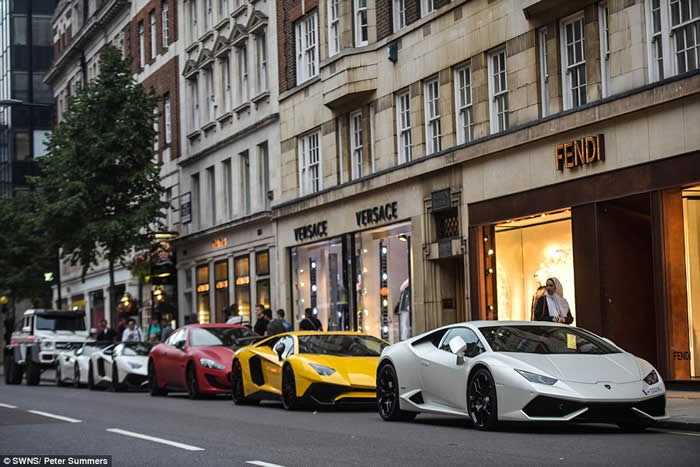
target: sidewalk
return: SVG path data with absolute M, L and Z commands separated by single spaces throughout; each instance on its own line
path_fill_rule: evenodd
M 691 430 L 700 430 L 700 392 L 694 391 L 675 391 L 669 390 L 666 392 L 667 402 L 667 410 L 671 419 L 659 423 L 658 426 L 664 428 Z

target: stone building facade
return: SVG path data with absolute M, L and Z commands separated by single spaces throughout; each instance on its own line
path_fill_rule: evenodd
M 281 302 L 297 319 L 310 307 L 330 329 L 360 329 L 393 341 L 453 322 L 468 319 L 532 319 L 532 300 L 546 276 L 560 276 L 578 324 L 607 337 L 654 363 L 671 380 L 700 376 L 700 331 L 699 275 L 695 252 L 698 224 L 696 197 L 700 180 L 700 142 L 694 129 L 700 122 L 700 80 L 697 36 L 691 33 L 700 23 L 700 11 L 686 0 L 626 0 L 557 2 L 552 0 L 391 1 L 277 0 L 280 87 L 281 195 L 271 210 L 277 226 L 277 270 Z

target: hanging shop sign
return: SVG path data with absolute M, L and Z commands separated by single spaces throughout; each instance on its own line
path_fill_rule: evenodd
M 555 165 L 557 170 L 564 171 L 565 168 L 572 169 L 585 165 L 593 164 L 605 160 L 604 134 L 597 135 L 584 137 L 580 139 L 556 145 L 555 148 Z
M 316 239 L 316 238 L 327 237 L 327 221 L 324 220 L 316 223 L 299 227 L 294 229 L 294 235 L 297 242 Z
M 392 202 L 355 212 L 357 226 L 360 227 L 375 224 L 397 219 L 398 218 L 397 201 Z

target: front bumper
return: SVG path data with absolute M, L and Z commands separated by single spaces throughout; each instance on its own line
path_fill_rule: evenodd
M 226 394 L 231 392 L 231 384 L 230 379 L 231 373 L 230 369 L 221 370 L 209 368 L 199 367 L 199 376 L 198 380 L 199 384 L 199 388 L 201 392 L 209 394 Z
M 321 406 L 333 406 L 342 407 L 347 406 L 352 407 L 356 406 L 369 407 L 376 407 L 376 390 L 373 388 L 359 388 L 323 383 L 312 383 L 307 389 L 303 395 L 303 399 L 310 403 Z
M 558 381 L 554 386 L 526 382 L 515 386 L 497 385 L 499 420 L 508 421 L 577 422 L 608 422 L 641 421 L 652 422 L 669 418 L 666 410 L 665 389 L 662 382 L 650 387 L 641 381 L 626 383 L 603 383 L 589 384 Z

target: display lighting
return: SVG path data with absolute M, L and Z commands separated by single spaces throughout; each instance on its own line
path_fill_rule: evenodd
M 236 279 L 235 284 L 238 285 L 245 285 L 250 283 L 250 277 L 248 276 L 244 276 Z
M 368 309 L 364 309 L 364 315 L 367 316 L 368 316 L 369 312 Z
M 305 283 L 304 282 L 300 282 L 300 287 L 304 287 L 305 285 Z
M 382 331 L 383 333 L 388 334 L 388 326 L 383 326 Z
M 407 235 L 402 233 L 403 234 L 399 234 L 398 237 L 400 241 L 406 242 L 408 241 L 408 237 Z
M 215 285 L 216 289 L 223 289 L 228 288 L 229 285 L 228 280 L 220 280 L 222 281 L 217 281 Z
M 388 278 L 388 274 L 386 272 L 382 274 L 382 278 L 385 280 L 389 279 Z
M 303 269 L 299 269 L 299 273 L 303 273 L 305 271 Z
M 367 249 L 363 249 L 363 253 L 365 254 L 369 251 Z
M 368 331 L 370 330 L 370 326 L 369 325 L 365 325 L 364 329 L 366 330 L 364 331 Z
M 492 255 L 494 254 L 494 250 L 493 249 L 489 249 L 487 253 L 489 254 L 487 255 Z
M 313 308 L 313 314 L 316 315 L 318 314 L 318 310 L 317 308 Z
M 317 287 L 316 285 L 312 285 L 311 290 L 315 292 L 317 291 Z
M 382 304 L 384 307 L 388 306 L 388 300 L 384 299 L 382 302 Z
M 382 247 L 381 251 L 382 255 L 386 255 L 388 250 L 387 249 L 386 247 Z
M 487 269 L 488 274 L 493 274 L 493 270 L 492 268 L 488 268 L 488 271 Z
M 316 262 L 314 261 L 311 262 L 311 267 L 312 269 L 316 269 Z
M 363 273 L 365 273 L 365 275 L 368 271 L 368 270 L 365 266 L 363 269 Z
M 380 323 L 382 331 L 381 336 L 384 339 L 388 339 L 388 324 L 389 320 L 388 315 L 389 314 L 387 297 L 388 293 L 388 285 L 387 278 L 388 280 L 387 248 L 383 241 L 380 241 L 379 246 L 381 254 L 379 259 L 380 275 L 380 298 L 381 302 L 380 317 Z

